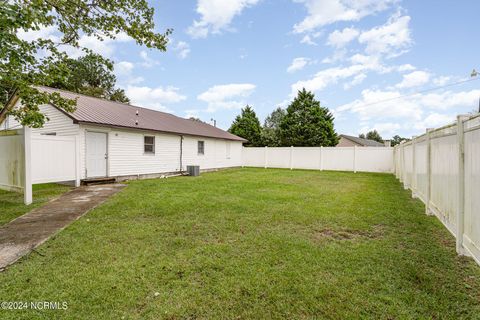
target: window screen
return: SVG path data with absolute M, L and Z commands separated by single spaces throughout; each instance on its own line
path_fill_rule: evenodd
M 198 141 L 198 154 L 200 155 L 204 155 L 204 141 Z
M 144 136 L 144 152 L 147 153 L 155 153 L 155 137 L 153 136 Z

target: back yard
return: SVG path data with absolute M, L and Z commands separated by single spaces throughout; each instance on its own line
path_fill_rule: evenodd
M 19 311 L 0 310 L 1 319 L 62 318 L 147 319 L 208 318 L 319 318 L 336 319 L 359 318 L 385 319 L 424 318 L 441 319 L 478 318 L 480 313 L 480 269 L 472 260 L 456 256 L 454 239 L 436 218 L 425 216 L 422 202 L 412 199 L 393 175 L 381 174 L 251 169 L 232 169 L 191 178 L 184 177 L 130 182 L 127 188 L 70 226 L 30 255 L 0 274 L 0 301 L 67 301 L 67 310 Z M 11 206 L 2 211 L 2 216 L 17 210 Z

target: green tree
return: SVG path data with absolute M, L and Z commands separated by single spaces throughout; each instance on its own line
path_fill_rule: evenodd
M 61 62 L 67 65 L 69 71 L 67 76 L 50 83 L 45 83 L 45 85 L 59 89 L 63 89 L 96 97 L 103 98 L 115 101 L 126 103 L 130 102 L 123 89 L 119 89 L 115 88 L 116 81 L 116 77 L 113 72 L 113 63 L 109 60 L 102 58 L 99 54 L 90 53 L 77 59 L 67 59 Z
M 281 123 L 280 128 L 280 132 L 281 142 L 283 146 L 336 146 L 339 140 L 337 134 L 334 129 L 334 118 L 328 108 L 321 106 L 319 101 L 316 100 L 314 94 L 304 89 L 298 91 L 297 96 L 288 107 L 286 114 Z
M 396 135 L 392 137 L 391 144 L 392 147 L 399 144 L 404 141 L 406 142 L 411 140 L 410 139 L 402 137 L 398 136 L 400 135 Z
M 278 107 L 265 119 L 264 124 L 262 130 L 262 141 L 263 145 L 271 147 L 277 147 L 281 146 L 280 129 L 280 125 L 284 118 L 286 114 L 285 110 L 279 107 Z
M 249 141 L 244 145 L 248 146 L 262 146 L 261 137 L 261 127 L 260 122 L 254 110 L 248 105 L 241 110 L 241 114 L 237 116 L 228 131 L 232 133 Z
M 380 143 L 383 143 L 383 140 L 379 133 L 378 134 L 377 130 L 372 130 L 368 132 L 366 133 L 368 134 L 360 134 L 359 137 L 362 138 L 370 140 L 372 140 L 376 141 Z
M 11 96 L 15 91 L 22 102 L 23 107 L 9 112 L 24 125 L 41 128 L 46 119 L 39 109 L 40 104 L 51 103 L 68 112 L 74 111 L 76 100 L 62 99 L 58 93 L 49 94 L 38 90 L 33 86 L 48 83 L 64 82 L 70 73 L 67 63 L 61 63 L 69 58 L 63 50 L 67 47 L 79 48 L 87 53 L 91 51 L 79 45 L 80 36 L 91 36 L 101 40 L 118 38 L 119 34 L 125 34 L 135 40 L 137 44 L 165 51 L 171 29 L 167 29 L 164 33 L 155 33 L 154 9 L 150 7 L 147 0 L 101 0 L 12 0 L 0 2 L 0 81 L 4 90 L 0 94 L 3 99 L 0 105 L 5 105 L 5 96 Z M 56 28 L 60 41 L 55 41 L 50 38 L 41 38 L 33 40 L 26 40 L 19 37 L 19 31 L 39 30 L 51 27 Z

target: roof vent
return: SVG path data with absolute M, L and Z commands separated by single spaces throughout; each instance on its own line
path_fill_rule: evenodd
M 135 124 L 138 125 L 138 120 L 137 121 L 136 119 Z
M 139 111 L 137 110 L 136 112 L 136 116 L 138 116 L 139 115 Z

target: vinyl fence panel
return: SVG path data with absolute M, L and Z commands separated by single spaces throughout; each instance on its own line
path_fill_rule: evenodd
M 53 182 L 72 181 L 78 179 L 77 164 L 77 145 L 75 136 L 32 136 L 32 184 Z
M 469 254 L 480 264 L 480 139 L 480 115 L 472 116 L 459 116 L 456 124 L 449 125 L 436 129 L 428 130 L 426 134 L 416 138 L 413 141 L 396 146 L 394 154 L 395 174 L 406 187 L 412 189 L 412 196 L 417 196 L 426 204 L 426 213 L 436 215 L 456 238 L 458 254 Z
M 480 116 L 465 123 L 465 133 L 464 137 L 465 155 L 465 200 L 464 235 L 464 246 L 480 261 L 480 174 Z
M 356 170 L 366 172 L 393 172 L 393 148 L 388 147 L 380 147 L 376 148 L 368 147 L 356 147 Z
M 445 136 L 440 135 L 445 133 L 441 131 L 439 137 L 432 137 L 431 144 L 431 183 L 430 206 L 433 211 L 452 233 L 455 233 L 458 202 L 458 144 L 456 134 Z
M 0 136 L 0 188 L 11 191 L 21 191 L 24 186 L 24 155 L 23 134 L 20 132 L 12 132 L 11 135 L 4 135 Z
M 275 168 L 305 169 L 322 170 L 356 171 L 392 173 L 394 168 L 393 157 L 393 148 L 381 147 L 286 147 L 245 147 L 242 154 L 243 166 Z
M 414 176 L 414 180 L 415 182 L 414 187 L 416 191 L 416 195 L 423 201 L 425 202 L 427 189 L 427 145 L 426 138 L 425 136 L 421 138 L 415 144 L 415 148 L 414 155 L 415 159 Z

